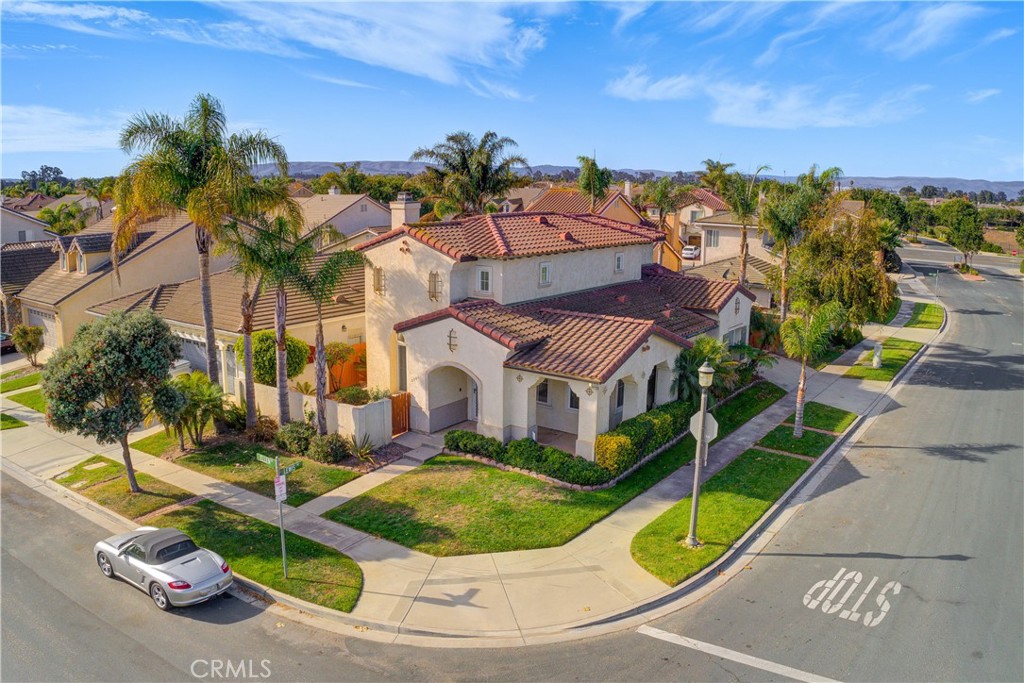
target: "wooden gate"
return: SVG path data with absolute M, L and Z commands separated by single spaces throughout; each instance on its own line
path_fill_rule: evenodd
M 407 392 L 399 392 L 391 395 L 392 411 L 392 429 L 393 437 L 409 431 L 409 422 L 411 399 L 411 394 Z

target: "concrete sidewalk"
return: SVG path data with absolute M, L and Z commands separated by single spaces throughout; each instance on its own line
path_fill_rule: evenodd
M 453 636 L 486 636 L 520 643 L 544 634 L 555 634 L 575 625 L 615 616 L 670 593 L 670 589 L 633 562 L 629 547 L 636 533 L 677 502 L 691 494 L 693 467 L 684 466 L 562 547 L 444 558 L 423 554 L 319 517 L 322 513 L 388 479 L 415 467 L 420 458 L 406 458 L 358 479 L 300 507 L 286 506 L 285 528 L 343 552 L 359 563 L 364 575 L 364 590 L 351 616 L 380 631 Z M 25 428 L 1 432 L 2 457 L 42 478 L 50 478 L 97 452 L 119 459 L 119 446 L 99 447 L 92 439 L 57 434 L 47 427 L 39 414 L 0 398 L 3 410 L 30 424 Z M 143 453 L 132 451 L 138 470 L 276 526 L 278 518 L 277 504 L 273 500 Z M 807 398 L 862 414 L 890 387 L 885 383 L 843 378 L 844 358 L 818 372 L 809 369 Z M 709 449 L 709 465 L 703 472 L 705 480 L 716 473 L 794 412 L 792 392 Z M 775 367 L 764 371 L 765 378 L 793 392 L 799 378 L 799 364 L 781 359 Z M 935 330 L 900 330 L 900 337 L 933 339 Z M 890 325 L 868 330 L 870 339 L 886 338 L 898 329 Z M 906 299 L 911 303 L 918 297 L 908 287 Z M 902 308 L 896 320 L 910 318 Z

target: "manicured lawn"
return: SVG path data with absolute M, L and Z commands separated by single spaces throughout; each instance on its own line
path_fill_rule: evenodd
M 898 297 L 893 297 L 893 300 L 888 308 L 879 319 L 872 318 L 870 322 L 885 324 L 889 324 L 898 313 L 898 312 L 903 301 Z
M 157 457 L 176 450 L 178 445 L 178 441 L 173 431 L 159 431 L 149 436 L 130 443 L 131 448 L 138 450 Z
M 857 418 L 856 414 L 842 409 L 811 401 L 804 404 L 803 422 L 805 426 L 838 433 L 844 432 L 853 422 Z M 795 412 L 784 421 L 790 424 L 795 422 Z
M 280 533 L 276 527 L 233 511 L 204 499 L 193 505 L 175 510 L 147 521 L 152 526 L 177 528 L 192 537 L 196 543 L 221 555 L 238 574 L 278 591 L 333 609 L 350 612 L 358 600 L 363 582 L 361 570 L 353 560 L 336 550 L 286 531 L 289 579 L 283 579 L 281 556 Z
M 36 385 L 40 382 L 40 372 L 35 372 L 30 374 L 17 377 L 0 382 L 0 391 L 6 392 Z
M 45 414 L 47 407 L 47 402 L 40 389 L 33 390 L 9 396 L 8 399 L 23 405 L 36 411 Z
M 135 519 L 192 496 L 189 492 L 164 482 L 144 473 L 135 473 L 142 493 L 130 493 L 123 465 L 101 456 L 94 456 L 54 479 L 60 484 L 76 491 L 103 506 L 131 519 Z M 100 466 L 89 469 L 93 465 Z
M 818 457 L 835 441 L 835 437 L 824 433 L 804 430 L 801 439 L 793 438 L 793 427 L 780 425 L 756 443 L 763 447 L 811 457 Z
M 810 466 L 807 461 L 752 449 L 745 452 L 704 484 L 700 494 L 696 536 L 704 545 L 697 549 L 690 549 L 681 543 L 689 531 L 691 500 L 688 496 L 668 510 L 639 532 L 632 541 L 631 552 L 635 561 L 666 584 L 673 586 L 696 574 L 723 554 L 739 539 Z
M 921 348 L 923 344 L 917 342 L 890 337 L 883 342 L 882 366 L 878 369 L 871 367 L 871 353 L 865 354 L 864 360 L 860 361 L 843 375 L 847 377 L 890 382 L 897 374 Z
M 325 517 L 432 555 L 448 556 L 560 546 L 693 459 L 696 443 L 690 435 L 614 487 L 599 491 L 575 491 L 551 485 L 524 475 L 503 471 L 474 461 L 450 456 L 438 456 L 413 471 L 389 481 L 326 513 Z M 721 407 L 716 412 L 720 439 L 785 395 L 784 389 L 762 382 Z
M 813 366 L 815 370 L 820 370 L 832 363 L 844 354 L 848 349 L 841 346 L 836 347 L 831 347 L 815 362 Z
M 279 453 L 255 444 L 243 444 L 232 442 L 226 442 L 177 459 L 175 463 L 268 497 L 274 497 L 274 469 L 255 459 L 259 452 L 271 457 Z M 293 506 L 298 506 L 357 478 L 357 473 L 338 467 L 321 464 L 308 459 L 282 456 L 281 467 L 300 461 L 303 466 L 287 477 L 288 496 L 286 503 Z
M 911 318 L 905 326 L 912 328 L 940 329 L 944 316 L 944 310 L 942 306 L 937 304 L 927 304 L 919 302 L 915 303 Z
M 0 413 L 0 430 L 12 429 L 26 426 L 26 423 L 8 414 Z

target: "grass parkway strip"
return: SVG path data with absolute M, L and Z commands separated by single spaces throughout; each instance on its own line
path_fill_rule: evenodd
M 47 409 L 47 402 L 40 389 L 33 390 L 12 395 L 7 397 L 10 400 L 25 406 L 38 412 L 45 414 Z
M 882 366 L 874 369 L 871 364 L 872 352 L 866 352 L 858 362 L 845 373 L 844 377 L 890 382 L 899 372 L 914 356 L 922 348 L 923 344 L 917 342 L 890 337 L 882 342 Z
M 324 514 L 325 517 L 437 557 L 561 546 L 693 459 L 696 441 L 689 435 L 612 488 L 596 491 L 575 491 L 459 457 L 437 456 L 418 468 L 385 483 Z M 785 395 L 784 390 L 768 382 L 753 386 L 716 410 L 720 440 Z
M 842 433 L 850 426 L 857 417 L 855 413 L 812 401 L 805 404 L 804 409 L 803 422 L 804 426 L 836 433 Z M 795 412 L 784 421 L 791 426 L 795 421 Z
M 940 328 L 944 318 L 944 310 L 941 305 L 930 303 L 915 303 L 911 318 L 904 327 L 913 328 L 936 329 Z
M 98 455 L 85 460 L 66 472 L 55 477 L 54 481 L 129 519 L 136 519 L 170 505 L 192 497 L 191 493 L 143 473 L 136 473 L 137 480 L 143 492 L 134 494 L 129 491 L 124 465 Z
M 40 380 L 40 373 L 36 372 L 30 374 L 0 381 L 0 392 L 6 392 L 37 385 Z
M 0 413 L 0 430 L 13 429 L 26 426 L 26 423 L 14 417 L 4 413 Z

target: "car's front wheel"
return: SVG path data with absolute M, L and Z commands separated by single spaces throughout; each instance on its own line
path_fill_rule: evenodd
M 157 583 L 152 583 L 150 587 L 150 595 L 157 607 L 165 611 L 170 610 L 172 606 L 162 586 Z
M 114 573 L 111 562 L 105 553 L 97 553 L 97 563 L 102 573 L 109 578 L 114 578 Z

